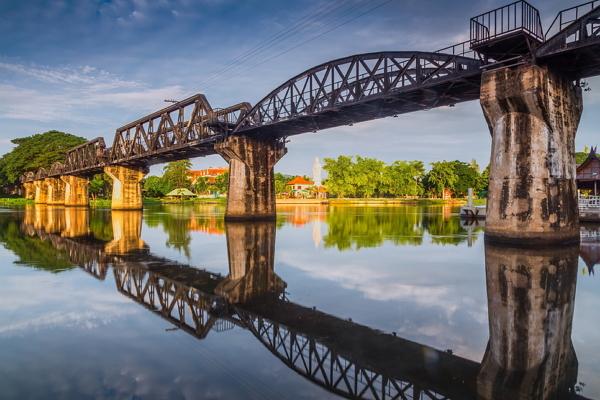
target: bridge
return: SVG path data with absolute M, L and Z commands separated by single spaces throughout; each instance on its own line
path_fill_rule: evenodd
M 566 246 L 558 249 L 534 250 L 513 249 L 486 244 L 486 277 L 489 312 L 495 316 L 490 321 L 490 338 L 483 359 L 480 363 L 291 302 L 285 291 L 287 285 L 276 275 L 274 266 L 275 222 L 228 222 L 226 228 L 230 272 L 224 276 L 155 256 L 140 238 L 142 212 L 112 212 L 113 239 L 97 239 L 83 221 L 89 221 L 89 210 L 82 208 L 60 208 L 37 205 L 26 210 L 20 227 L 27 236 L 51 243 L 59 258 L 66 258 L 96 279 L 109 279 L 111 270 L 117 291 L 175 327 L 201 340 L 210 334 L 236 328 L 246 330 L 280 361 L 304 378 L 335 394 L 351 399 L 444 399 L 551 398 L 558 393 L 568 398 L 583 399 L 572 391 L 577 381 L 577 359 L 570 339 L 576 282 L 578 246 Z
M 230 164 L 230 172 L 226 219 L 273 219 L 275 214 L 273 166 L 287 151 L 285 144 L 288 137 L 354 123 L 479 99 L 492 135 L 492 149 L 486 235 L 498 241 L 543 243 L 576 241 L 579 235 L 573 149 L 575 136 L 582 109 L 581 79 L 600 75 L 600 1 L 593 1 L 560 11 L 547 31 L 543 31 L 539 11 L 524 0 L 470 18 L 470 40 L 436 51 L 397 51 L 353 55 L 321 64 L 291 78 L 254 105 L 244 102 L 223 109 L 213 108 L 203 94 L 196 95 L 118 128 L 109 148 L 102 137 L 92 140 L 67 152 L 64 162 L 57 162 L 49 168 L 28 172 L 22 179 L 27 197 L 49 204 L 87 205 L 87 177 L 104 170 L 113 180 L 112 209 L 138 209 L 142 207 L 141 181 L 151 164 L 218 153 Z

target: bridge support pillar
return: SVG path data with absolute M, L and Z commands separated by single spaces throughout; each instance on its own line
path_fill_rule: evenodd
M 477 380 L 478 399 L 539 399 L 562 398 L 568 389 L 576 384 L 578 363 L 571 339 L 571 332 L 576 288 L 579 248 L 576 244 L 543 249 L 503 247 L 486 242 L 485 249 L 486 279 L 489 322 L 489 340 Z
M 35 191 L 36 193 L 34 182 L 24 182 L 23 185 L 24 193 L 24 198 L 27 199 L 35 199 Z
M 574 149 L 575 136 L 582 110 L 581 90 L 570 81 L 540 66 L 522 66 L 514 68 L 505 68 L 483 73 L 480 100 L 492 137 L 489 190 L 486 221 L 486 236 L 492 240 L 519 243 L 559 243 L 579 240 L 578 214 Z
M 47 199 L 46 204 L 51 205 L 64 205 L 65 199 L 65 185 L 63 181 L 57 178 L 44 178 L 47 186 Z
M 59 178 L 64 182 L 65 186 L 65 198 L 64 202 L 65 206 L 88 206 L 88 183 L 89 183 L 87 179 L 71 175 L 66 175 Z
M 47 184 L 43 179 L 41 180 L 37 180 L 33 181 L 35 190 L 34 201 L 37 204 L 46 204 L 47 200 L 47 195 L 48 191 Z
M 104 168 L 104 172 L 112 178 L 113 182 L 112 201 L 111 208 L 114 210 L 138 210 L 143 208 L 141 181 L 147 172 L 146 168 L 140 168 L 120 166 L 110 166 Z
M 274 166 L 285 154 L 287 150 L 283 142 L 276 140 L 261 140 L 244 136 L 230 136 L 222 142 L 215 145 L 215 149 L 229 164 L 229 184 L 225 220 L 232 220 L 275 219 L 276 214 L 275 205 Z

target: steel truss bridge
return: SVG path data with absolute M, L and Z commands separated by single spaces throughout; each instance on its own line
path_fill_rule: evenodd
M 576 81 L 600 74 L 600 1 L 592 1 L 559 12 L 548 30 L 543 32 L 539 12 L 525 1 L 519 1 L 472 18 L 470 22 L 470 40 L 434 52 L 400 51 L 359 54 L 323 63 L 295 76 L 275 89 L 253 106 L 245 102 L 222 109 L 213 109 L 203 94 L 198 94 L 118 128 L 114 136 L 111 147 L 107 147 L 103 138 L 96 138 L 67 152 L 64 162 L 57 162 L 48 169 L 28 172 L 21 180 L 27 181 L 63 175 L 89 176 L 109 165 L 147 166 L 168 161 L 215 154 L 214 145 L 229 135 L 251 135 L 258 138 L 283 140 L 290 136 L 399 114 L 451 105 L 479 98 L 481 74 L 490 69 L 529 63 L 544 65 Z
M 308 380 L 335 394 L 351 399 L 425 399 L 476 398 L 476 379 L 479 367 L 478 363 L 311 309 L 289 302 L 282 291 L 242 304 L 231 304 L 221 296 L 214 294 L 215 289 L 225 278 L 220 275 L 152 255 L 147 247 L 122 254 L 109 254 L 104 249 L 106 243 L 89 236 L 67 237 L 59 232 L 50 233 L 39 227 L 23 222 L 22 231 L 31 237 L 50 242 L 54 248 L 87 273 L 99 280 L 109 279 L 111 270 L 117 291 L 178 328 L 199 339 L 203 339 L 212 331 L 219 332 L 237 328 L 248 330 L 275 356 L 291 369 Z

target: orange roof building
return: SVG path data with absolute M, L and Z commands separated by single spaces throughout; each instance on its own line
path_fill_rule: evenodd
M 188 171 L 188 175 L 194 184 L 200 178 L 207 178 L 209 183 L 215 183 L 217 177 L 224 174 L 229 172 L 229 167 L 218 167 L 216 168 L 210 168 L 199 170 L 192 170 Z
M 315 185 L 314 184 L 314 182 L 308 180 L 303 177 L 299 176 L 297 176 L 291 180 L 286 184 L 293 187 L 294 185 L 294 189 L 296 189 L 300 190 L 307 187 Z M 298 187 L 296 186 L 302 186 L 302 188 Z

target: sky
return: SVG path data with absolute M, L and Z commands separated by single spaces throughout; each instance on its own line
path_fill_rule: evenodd
M 213 108 L 222 108 L 244 101 L 254 104 L 276 87 L 298 73 L 324 62 L 349 55 L 378 51 L 423 50 L 433 51 L 468 39 L 470 17 L 508 3 L 504 1 L 366 0 L 303 0 L 287 1 L 265 0 L 206 0 L 22 1 L 0 0 L 0 155 L 12 149 L 11 139 L 55 129 L 90 138 L 104 136 L 110 146 L 116 128 L 166 106 L 165 99 L 181 99 L 204 92 Z M 342 154 L 375 157 L 387 162 L 418 159 L 428 163 L 441 160 L 477 160 L 482 167 L 488 164 L 490 155 L 490 134 L 477 101 L 459 104 L 455 107 L 429 110 L 296 136 L 290 139 L 287 155 L 276 165 L 276 171 L 292 174 L 310 174 L 314 158 L 335 157 Z M 584 111 L 576 141 L 577 148 L 598 144 L 600 113 L 595 111 L 600 104 L 600 77 L 589 80 L 592 91 L 584 93 Z M 559 10 L 578 4 L 583 0 L 531 0 L 541 13 L 545 28 Z M 195 167 L 222 166 L 227 164 L 217 155 L 192 160 Z M 154 166 L 151 173 L 160 172 L 161 166 Z

